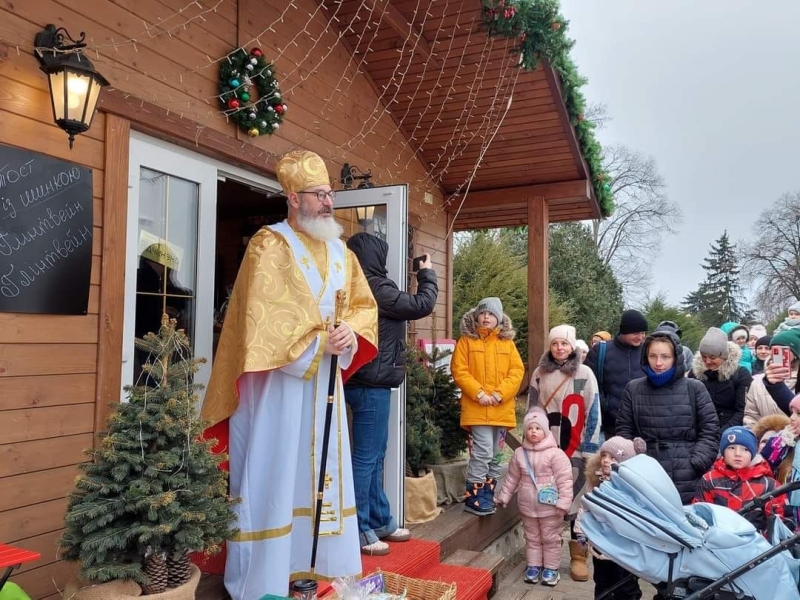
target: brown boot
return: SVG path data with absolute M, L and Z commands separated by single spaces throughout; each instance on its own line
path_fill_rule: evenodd
M 573 580 L 583 582 L 588 580 L 589 576 L 587 564 L 587 552 L 586 547 L 582 548 L 580 544 L 574 540 L 569 541 L 570 551 L 570 573 Z

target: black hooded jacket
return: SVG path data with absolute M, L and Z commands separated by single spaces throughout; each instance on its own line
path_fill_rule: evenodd
M 588 354 L 584 362 L 594 373 L 599 385 L 599 395 L 602 415 L 601 419 L 602 429 L 607 439 L 614 435 L 619 405 L 625 388 L 630 381 L 640 377 L 644 374 L 641 367 L 642 346 L 633 347 L 623 342 L 618 335 L 610 342 L 601 342 L 606 348 L 602 374 L 598 365 L 600 344 L 595 345 Z
M 405 340 L 406 334 L 405 321 L 424 318 L 433 312 L 438 293 L 436 274 L 433 269 L 422 269 L 417 273 L 418 289 L 415 295 L 400 291 L 396 283 L 387 277 L 386 264 L 389 246 L 385 241 L 366 233 L 356 233 L 346 243 L 358 259 L 378 306 L 379 325 L 377 357 L 353 374 L 347 382 L 347 386 L 388 388 L 400 386 L 405 376 L 406 348 Z
M 647 444 L 647 453 L 658 461 L 676 485 L 684 504 L 689 504 L 694 497 L 698 483 L 704 474 L 709 470 L 717 456 L 720 432 L 717 412 L 705 385 L 696 379 L 684 377 L 686 369 L 679 341 L 675 335 L 662 331 L 649 336 L 642 345 L 642 367 L 646 366 L 648 349 L 654 339 L 670 341 L 674 347 L 676 359 L 676 369 L 671 381 L 660 387 L 655 387 L 647 377 L 632 380 L 625 389 L 619 408 L 616 424 L 616 434 L 628 439 L 642 437 Z

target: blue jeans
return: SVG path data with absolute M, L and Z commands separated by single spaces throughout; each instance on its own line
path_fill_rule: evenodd
M 352 412 L 352 436 L 353 440 L 352 461 L 357 517 L 360 533 L 360 546 L 365 546 L 394 533 L 398 526 L 391 514 L 388 500 L 383 489 L 383 469 L 388 440 L 388 428 L 391 392 L 389 388 L 349 387 L 345 388 L 345 399 Z

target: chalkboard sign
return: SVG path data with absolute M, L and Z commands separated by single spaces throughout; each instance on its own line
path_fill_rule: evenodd
M 93 215 L 91 169 L 45 155 L 0 144 L 0 312 L 55 314 L 86 314 L 88 309 L 92 254 Z

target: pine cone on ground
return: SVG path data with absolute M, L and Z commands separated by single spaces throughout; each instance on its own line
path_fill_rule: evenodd
M 149 583 L 141 586 L 144 595 L 158 594 L 166 590 L 168 582 L 168 573 L 166 557 L 163 553 L 151 553 L 145 560 L 145 573 L 149 579 Z
M 182 554 L 172 554 L 167 558 L 168 578 L 167 588 L 173 588 L 178 587 L 184 584 L 190 579 L 191 571 L 191 565 L 190 556 L 187 552 Z

